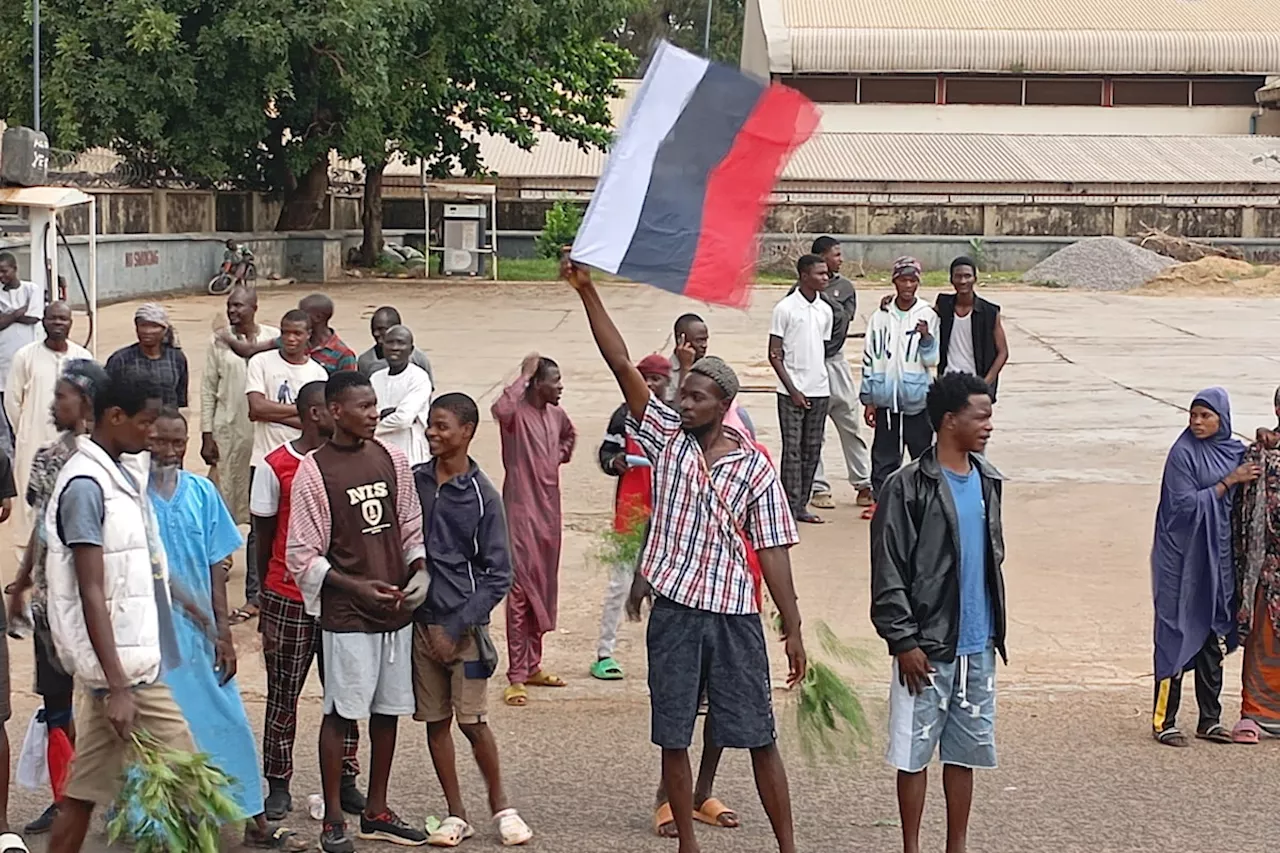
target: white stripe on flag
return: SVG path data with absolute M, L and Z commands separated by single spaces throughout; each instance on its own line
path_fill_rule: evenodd
M 621 131 L 612 148 L 573 246 L 571 256 L 574 261 L 612 273 L 617 272 L 634 234 L 647 193 L 656 152 L 682 112 L 708 67 L 707 60 L 663 42 L 659 47 L 645 76 Z

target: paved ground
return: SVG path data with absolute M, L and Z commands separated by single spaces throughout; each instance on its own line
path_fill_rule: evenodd
M 996 290 L 989 296 L 1003 304 L 1013 357 L 1002 381 L 991 458 L 1010 478 L 1005 507 L 1011 662 L 1003 672 L 999 735 L 1002 768 L 980 776 L 971 847 L 985 852 L 1257 849 L 1274 840 L 1277 744 L 1249 749 L 1202 744 L 1181 752 L 1156 746 L 1148 736 L 1150 604 L 1147 557 L 1162 458 L 1184 422 L 1183 408 L 1204 385 L 1224 384 L 1234 396 L 1236 431 L 1245 434 L 1274 421 L 1270 400 L 1280 372 L 1267 344 L 1280 330 L 1273 300 L 1158 298 L 1056 291 Z M 358 351 L 367 344 L 367 318 L 377 304 L 396 303 L 430 355 L 443 390 L 467 390 L 486 407 L 532 348 L 557 358 L 566 376 L 565 406 L 580 430 L 579 452 L 564 472 L 566 521 L 560 630 L 547 643 L 547 664 L 572 682 L 565 690 L 535 693 L 529 709 L 494 708 L 511 793 L 537 833 L 534 847 L 548 851 L 618 851 L 675 849 L 647 834 L 657 757 L 649 743 L 641 629 L 628 625 L 619 653 L 629 680 L 607 685 L 588 679 L 604 573 L 593 553 L 610 515 L 612 482 L 595 469 L 595 447 L 619 395 L 593 346 L 574 294 L 558 285 L 386 285 L 364 282 L 329 288 L 340 305 L 335 326 Z M 784 721 L 798 835 L 805 850 L 891 850 L 898 841 L 892 775 L 881 763 L 886 661 L 868 621 L 867 524 L 857 519 L 847 485 L 825 528 L 807 528 L 793 558 L 803 612 L 810 624 L 819 619 L 871 652 L 872 666 L 849 670 L 876 721 L 877 741 L 860 760 L 805 766 Z M 667 347 L 671 320 L 691 307 L 708 317 L 714 353 L 726 357 L 759 392 L 744 397 L 768 444 L 778 447 L 765 345 L 768 312 L 781 291 L 762 290 L 749 311 L 703 309 L 653 289 L 617 286 L 604 293 L 636 356 Z M 773 849 L 743 755 L 725 761 L 718 793 L 744 815 L 743 829 L 699 834 L 708 851 Z M 414 820 L 443 807 L 419 727 L 405 723 L 393 781 L 394 805 Z M 193 298 L 169 301 L 193 368 L 193 401 L 217 299 Z M 319 696 L 313 683 L 305 705 L 294 793 L 299 802 L 318 787 L 314 758 Z M 256 634 L 239 628 L 240 683 L 255 725 L 260 725 L 265 691 Z M 13 644 L 14 738 L 20 738 L 32 710 L 29 645 Z M 130 340 L 132 305 L 103 310 L 101 356 Z M 501 473 L 496 431 L 489 421 L 481 426 L 474 455 L 497 478 Z M 15 791 L 10 814 L 20 824 L 40 811 L 44 796 Z M 264 292 L 262 317 L 274 321 L 303 291 Z M 927 843 L 941 850 L 943 829 L 940 792 L 926 814 Z M 1228 665 L 1226 724 L 1235 722 L 1239 660 Z M 473 816 L 483 815 L 483 793 L 473 768 L 464 766 Z M 292 825 L 314 835 L 317 826 L 298 810 Z M 491 847 L 495 836 L 487 826 L 469 846 Z M 828 471 L 837 472 L 835 437 L 827 445 Z M 194 441 L 187 462 L 202 471 Z M 780 715 L 789 720 L 786 694 L 779 692 Z M 1185 724 L 1195 723 L 1189 687 Z

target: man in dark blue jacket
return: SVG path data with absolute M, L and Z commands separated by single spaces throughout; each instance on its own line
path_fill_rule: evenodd
M 511 588 L 512 570 L 506 520 L 500 493 L 467 453 L 480 416 L 474 400 L 464 394 L 450 392 L 433 401 L 426 431 L 432 458 L 413 470 L 422 507 L 430 583 L 426 600 L 415 614 L 413 669 L 416 719 L 427 724 L 429 750 L 449 808 L 448 817 L 428 836 L 429 844 L 452 847 L 475 833 L 466 816 L 457 773 L 451 727 L 454 716 L 471 746 L 487 787 L 493 819 L 504 845 L 523 844 L 533 836 L 528 826 L 507 801 L 501 780 L 497 742 L 486 722 L 487 681 L 498 665 L 497 653 L 488 633 L 490 614 Z

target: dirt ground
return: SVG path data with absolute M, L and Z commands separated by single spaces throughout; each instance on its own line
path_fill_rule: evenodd
M 1151 609 L 1148 558 L 1162 457 L 1184 423 L 1183 408 L 1201 387 L 1224 383 L 1233 395 L 1237 433 L 1275 422 L 1270 406 L 1280 360 L 1264 343 L 1277 337 L 1276 302 L 1260 299 L 1175 298 L 1001 288 L 993 297 L 1002 304 L 1013 357 L 1002 378 L 991 457 L 1008 478 L 1005 506 L 1011 661 L 1003 671 L 998 742 L 1002 769 L 978 777 L 971 849 L 1004 853 L 1038 850 L 1087 851 L 1257 849 L 1275 840 L 1278 744 L 1249 749 L 1197 743 L 1182 751 L 1156 746 L 1149 735 Z M 511 795 L 537 833 L 532 847 L 549 851 L 674 850 L 647 832 L 658 756 L 649 743 L 642 628 L 625 625 L 618 656 L 629 677 L 613 684 L 589 678 L 605 575 L 594 553 L 610 517 L 613 481 L 597 470 L 594 452 L 620 395 L 596 351 L 574 293 L 561 286 L 364 282 L 326 287 L 339 306 L 334 326 L 357 352 L 369 345 L 368 317 L 379 304 L 396 304 L 432 359 L 440 391 L 462 390 L 476 397 L 484 414 L 473 455 L 496 480 L 502 476 L 498 440 L 487 407 L 532 349 L 558 359 L 566 382 L 564 405 L 579 430 L 578 452 L 563 471 L 565 523 L 559 630 L 547 639 L 546 666 L 570 680 L 566 689 L 535 692 L 528 709 L 500 708 L 497 682 L 490 695 Z M 881 764 L 888 660 L 868 621 L 868 524 L 858 519 L 851 487 L 841 482 L 826 526 L 806 528 L 792 558 L 803 612 L 810 625 L 820 619 L 870 654 L 867 667 L 847 667 L 873 718 L 875 741 L 860 758 L 805 765 L 795 747 L 787 695 L 776 693 L 792 785 L 797 830 L 803 850 L 891 850 L 898 842 L 893 774 Z M 671 321 L 686 310 L 701 312 L 711 327 L 711 349 L 736 367 L 752 391 L 743 397 L 768 445 L 778 448 L 772 384 L 765 356 L 767 318 L 782 289 L 762 288 L 748 311 L 699 306 L 653 289 L 621 285 L 605 287 L 605 299 L 636 356 L 669 349 Z M 744 755 L 730 755 L 724 763 L 716 792 L 744 816 L 742 829 L 700 831 L 705 851 L 774 849 Z M 392 784 L 392 805 L 413 822 L 444 808 L 419 725 L 404 722 Z M 320 694 L 313 678 L 302 708 L 291 826 L 315 837 L 319 828 L 305 813 L 305 796 L 319 788 L 314 756 Z M 167 299 L 192 368 L 191 399 L 196 401 L 212 321 L 222 309 L 220 298 Z M 265 686 L 255 625 L 237 628 L 241 688 L 255 726 L 261 727 Z M 11 642 L 15 752 L 33 708 L 30 643 Z M 132 340 L 132 303 L 101 311 L 99 357 Z M 484 792 L 459 740 L 465 788 L 480 834 L 467 846 L 488 849 L 498 842 L 483 816 Z M 264 290 L 260 318 L 272 323 L 308 289 Z M 18 826 L 38 814 L 48 794 L 14 790 L 9 816 Z M 942 849 L 942 794 L 934 790 L 926 816 L 926 845 Z M 1239 659 L 1229 662 L 1224 723 L 1233 725 L 1238 711 Z M 833 480 L 842 479 L 838 442 L 829 434 L 825 460 Z M 870 286 L 860 293 L 864 318 L 879 296 Z M 1194 701 L 1188 686 L 1183 724 L 1194 726 Z M 203 472 L 193 439 L 187 467 Z M 501 646 L 501 609 L 495 615 L 495 636 Z M 858 341 L 850 341 L 848 356 L 857 365 Z M 780 650 L 773 655 L 775 675 L 782 674 Z M 241 599 L 239 573 L 231 600 Z

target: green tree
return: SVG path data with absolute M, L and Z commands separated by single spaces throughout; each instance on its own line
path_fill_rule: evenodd
M 42 0 L 43 122 L 54 147 L 75 150 L 98 145 L 109 147 L 158 176 L 256 187 L 279 193 L 284 203 L 276 227 L 282 230 L 312 228 L 326 200 L 332 156 L 360 157 L 370 164 L 367 177 L 372 203 L 380 199 L 381 168 L 391 156 L 425 160 L 431 174 L 484 171 L 474 134 L 493 132 L 530 147 L 542 129 L 587 145 L 607 145 L 613 80 L 630 61 L 622 50 L 602 40 L 629 11 L 632 0 L 457 0 L 211 0 L 197 5 L 181 0 Z M 0 43 L 0 68 L 31 68 L 29 4 L 0 4 L 0 25 L 9 36 Z M 0 75 L 0 115 L 15 123 L 30 122 L 31 90 L 28 74 Z M 366 210 L 366 227 L 380 248 L 380 219 Z
M 627 50 L 640 62 L 647 60 L 657 40 L 666 40 L 702 56 L 705 35 L 708 0 L 649 0 L 630 14 L 615 35 L 616 42 Z M 744 0 L 710 0 L 711 12 L 710 59 L 733 65 L 739 64 L 744 20 Z

